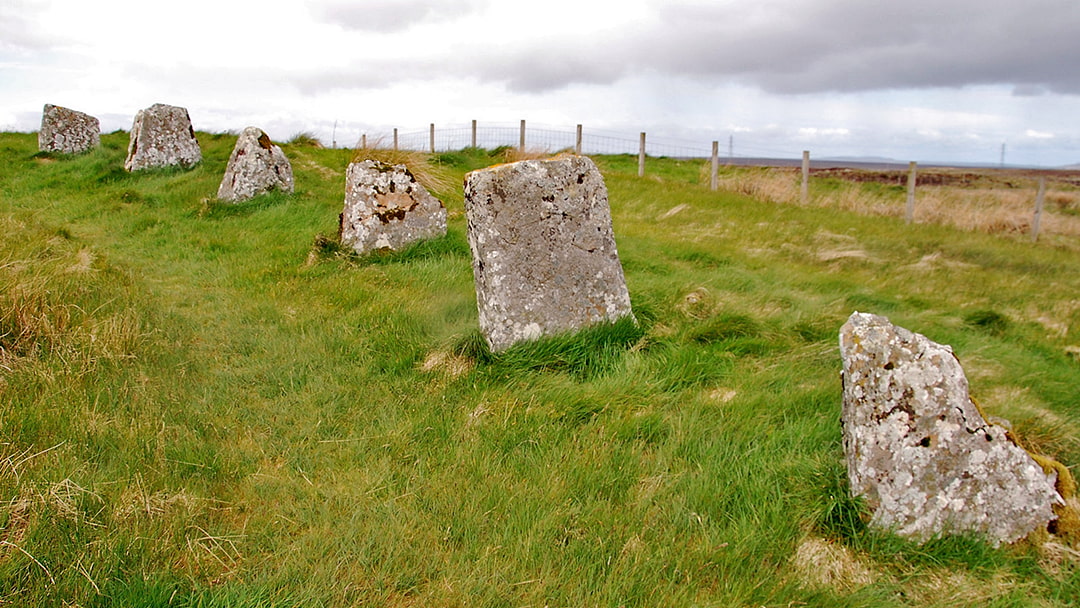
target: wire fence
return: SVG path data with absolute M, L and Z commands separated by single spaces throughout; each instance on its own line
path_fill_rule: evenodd
M 396 140 L 399 149 L 432 152 L 443 152 L 459 150 L 471 146 L 489 149 L 505 146 L 550 152 L 575 151 L 585 154 L 640 154 L 642 140 L 619 133 L 588 129 L 580 126 L 574 129 L 543 126 L 477 123 L 465 125 L 429 125 L 429 129 L 363 134 L 368 145 L 390 146 Z M 706 158 L 711 156 L 711 143 L 665 137 L 655 138 L 645 137 L 645 155 L 656 157 Z
M 523 120 L 518 123 L 482 123 L 474 120 L 470 124 L 428 125 L 428 129 L 416 129 L 363 133 L 356 145 L 379 146 L 434 153 L 456 151 L 472 146 L 488 149 L 508 147 L 534 152 L 556 153 L 562 151 L 571 151 L 583 154 L 624 154 L 691 159 L 709 159 L 714 157 L 723 165 L 800 166 L 804 149 L 795 141 L 783 148 L 763 146 L 758 142 L 739 141 L 733 134 L 718 141 L 649 135 L 643 132 L 636 136 L 625 133 L 595 129 L 580 125 L 571 128 L 527 123 Z M 891 159 L 870 159 L 814 158 L 810 162 L 814 168 L 849 167 L 877 170 L 905 170 L 908 162 Z M 927 162 L 926 166 L 998 166 L 993 163 L 962 163 L 958 165 Z

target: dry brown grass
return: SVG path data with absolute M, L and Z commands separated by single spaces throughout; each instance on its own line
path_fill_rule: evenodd
M 367 160 L 378 161 L 392 166 L 404 165 L 420 184 L 430 191 L 445 191 L 457 186 L 456 182 L 448 171 L 433 160 L 430 155 L 419 151 L 396 149 L 385 146 L 382 140 L 376 140 L 366 147 L 358 148 L 354 151 L 351 162 L 355 163 Z
M 920 175 L 917 189 L 914 222 L 948 225 L 965 230 L 997 234 L 1031 234 L 1037 183 L 1032 176 L 1006 174 L 939 171 Z M 809 205 L 871 215 L 903 218 L 906 208 L 906 191 L 900 192 L 894 175 L 846 170 L 818 172 L 833 182 L 827 186 L 822 183 L 823 178 L 812 174 Z M 718 187 L 765 201 L 780 204 L 802 204 L 800 170 L 793 168 L 740 168 L 720 177 Z M 1040 235 L 1080 236 L 1080 190 L 1070 179 L 1049 180 L 1041 222 Z M 893 188 L 873 188 L 872 183 L 885 184 Z
M 821 539 L 812 537 L 806 539 L 798 546 L 792 559 L 792 565 L 801 583 L 805 586 L 814 588 L 831 589 L 838 592 L 847 592 L 857 588 L 873 584 L 878 578 L 877 574 L 865 563 L 844 546 Z
M 526 160 L 537 160 L 549 158 L 553 156 L 551 152 L 545 148 L 527 148 L 523 150 L 516 147 L 505 147 L 496 153 L 496 159 L 501 163 L 511 163 Z
M 754 198 L 768 202 L 786 204 L 798 202 L 800 194 L 799 174 L 794 170 L 786 168 L 755 168 L 747 170 L 739 170 L 726 175 L 722 175 L 718 180 L 718 188 L 739 193 Z

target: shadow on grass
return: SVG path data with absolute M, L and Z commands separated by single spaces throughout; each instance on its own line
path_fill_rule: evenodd
M 625 317 L 616 321 L 593 325 L 576 332 L 552 336 L 520 343 L 500 352 L 491 351 L 479 330 L 470 333 L 455 343 L 452 348 L 454 354 L 476 360 L 479 369 L 500 377 L 513 377 L 523 373 L 541 371 L 555 371 L 569 374 L 579 379 L 589 379 L 611 371 L 619 365 L 624 354 L 645 336 L 646 330 L 632 318 Z
M 451 258 L 469 259 L 471 254 L 465 236 L 459 231 L 450 228 L 445 236 L 416 243 L 402 250 L 379 250 L 363 255 L 358 254 L 349 247 L 341 243 L 337 235 L 331 237 L 320 233 L 314 238 L 310 258 L 314 260 L 343 260 L 360 265 L 393 265 L 418 261 Z
M 233 203 L 218 200 L 214 198 L 204 199 L 201 207 L 197 213 L 197 217 L 204 219 L 217 220 L 239 217 L 246 217 L 264 210 L 288 203 L 293 200 L 295 195 L 276 191 L 272 191 L 243 202 Z

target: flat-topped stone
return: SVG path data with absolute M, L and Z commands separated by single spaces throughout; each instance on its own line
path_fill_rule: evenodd
M 597 166 L 588 157 L 565 155 L 546 160 L 531 160 L 496 166 L 468 173 L 465 179 L 465 203 L 481 330 L 493 351 L 501 351 L 521 341 L 576 330 L 597 322 L 614 321 L 632 314 L 630 300 L 615 243 L 606 188 Z
M 87 114 L 63 107 L 45 104 L 43 110 L 41 128 L 38 135 L 39 150 L 45 152 L 55 152 L 65 154 L 79 154 L 92 150 L 100 145 L 100 125 L 98 119 Z
M 231 155 L 217 195 L 218 199 L 230 202 L 239 202 L 248 200 L 260 194 L 275 190 L 291 194 L 294 189 L 294 180 L 291 165 L 279 145 L 273 144 L 267 134 L 257 127 L 247 127 L 238 138 Z
M 137 113 L 131 131 L 125 169 L 129 171 L 176 166 L 188 168 L 200 162 L 202 157 L 189 115 L 185 108 L 161 104 L 156 104 Z
M 404 165 L 391 165 L 375 160 L 365 160 L 348 165 L 346 176 L 346 191 L 344 208 L 340 218 L 339 236 L 342 244 L 361 254 L 383 249 L 398 250 L 417 242 L 444 236 L 447 230 L 447 213 L 444 205 L 424 188 Z
M 890 323 L 885 317 L 854 312 L 840 331 L 840 345 L 843 362 L 843 439 L 852 494 L 864 497 L 873 511 L 871 525 L 920 542 L 942 534 L 978 534 L 994 544 L 1014 542 L 1047 525 L 1056 517 L 1052 506 L 1064 503 L 1055 489 L 1056 473 L 1048 473 L 998 425 L 987 422 L 969 396 L 967 379 L 951 348 Z

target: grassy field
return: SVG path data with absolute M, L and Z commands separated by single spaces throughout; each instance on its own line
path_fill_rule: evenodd
M 840 436 L 839 327 L 853 310 L 873 312 L 955 348 L 985 411 L 1008 419 L 1026 445 L 1070 465 L 1080 463 L 1080 235 L 1056 227 L 1074 220 L 1075 185 L 1054 184 L 1044 239 L 1033 245 L 1022 230 L 997 230 L 950 221 L 947 211 L 903 225 L 904 190 L 830 177 L 814 182 L 812 205 L 761 194 L 768 183 L 798 190 L 796 173 L 725 168 L 720 192 L 710 192 L 703 163 L 651 158 L 645 179 L 631 156 L 598 157 L 608 185 L 618 246 L 639 325 L 619 324 L 490 355 L 479 337 L 460 185 L 464 172 L 502 160 L 501 151 L 467 150 L 429 158 L 449 179 L 437 194 L 449 207 L 449 236 L 397 253 L 359 259 L 334 247 L 349 152 L 287 143 L 298 191 L 228 206 L 212 200 L 236 136 L 199 133 L 205 161 L 190 171 L 123 172 L 127 133 L 104 134 L 101 149 L 75 159 L 38 155 L 35 134 L 0 135 L 0 606 L 128 607 L 401 606 L 1068 606 L 1080 597 L 1080 545 L 1067 539 L 995 549 L 969 538 L 945 538 L 919 546 L 864 529 L 864 506 L 848 497 Z

